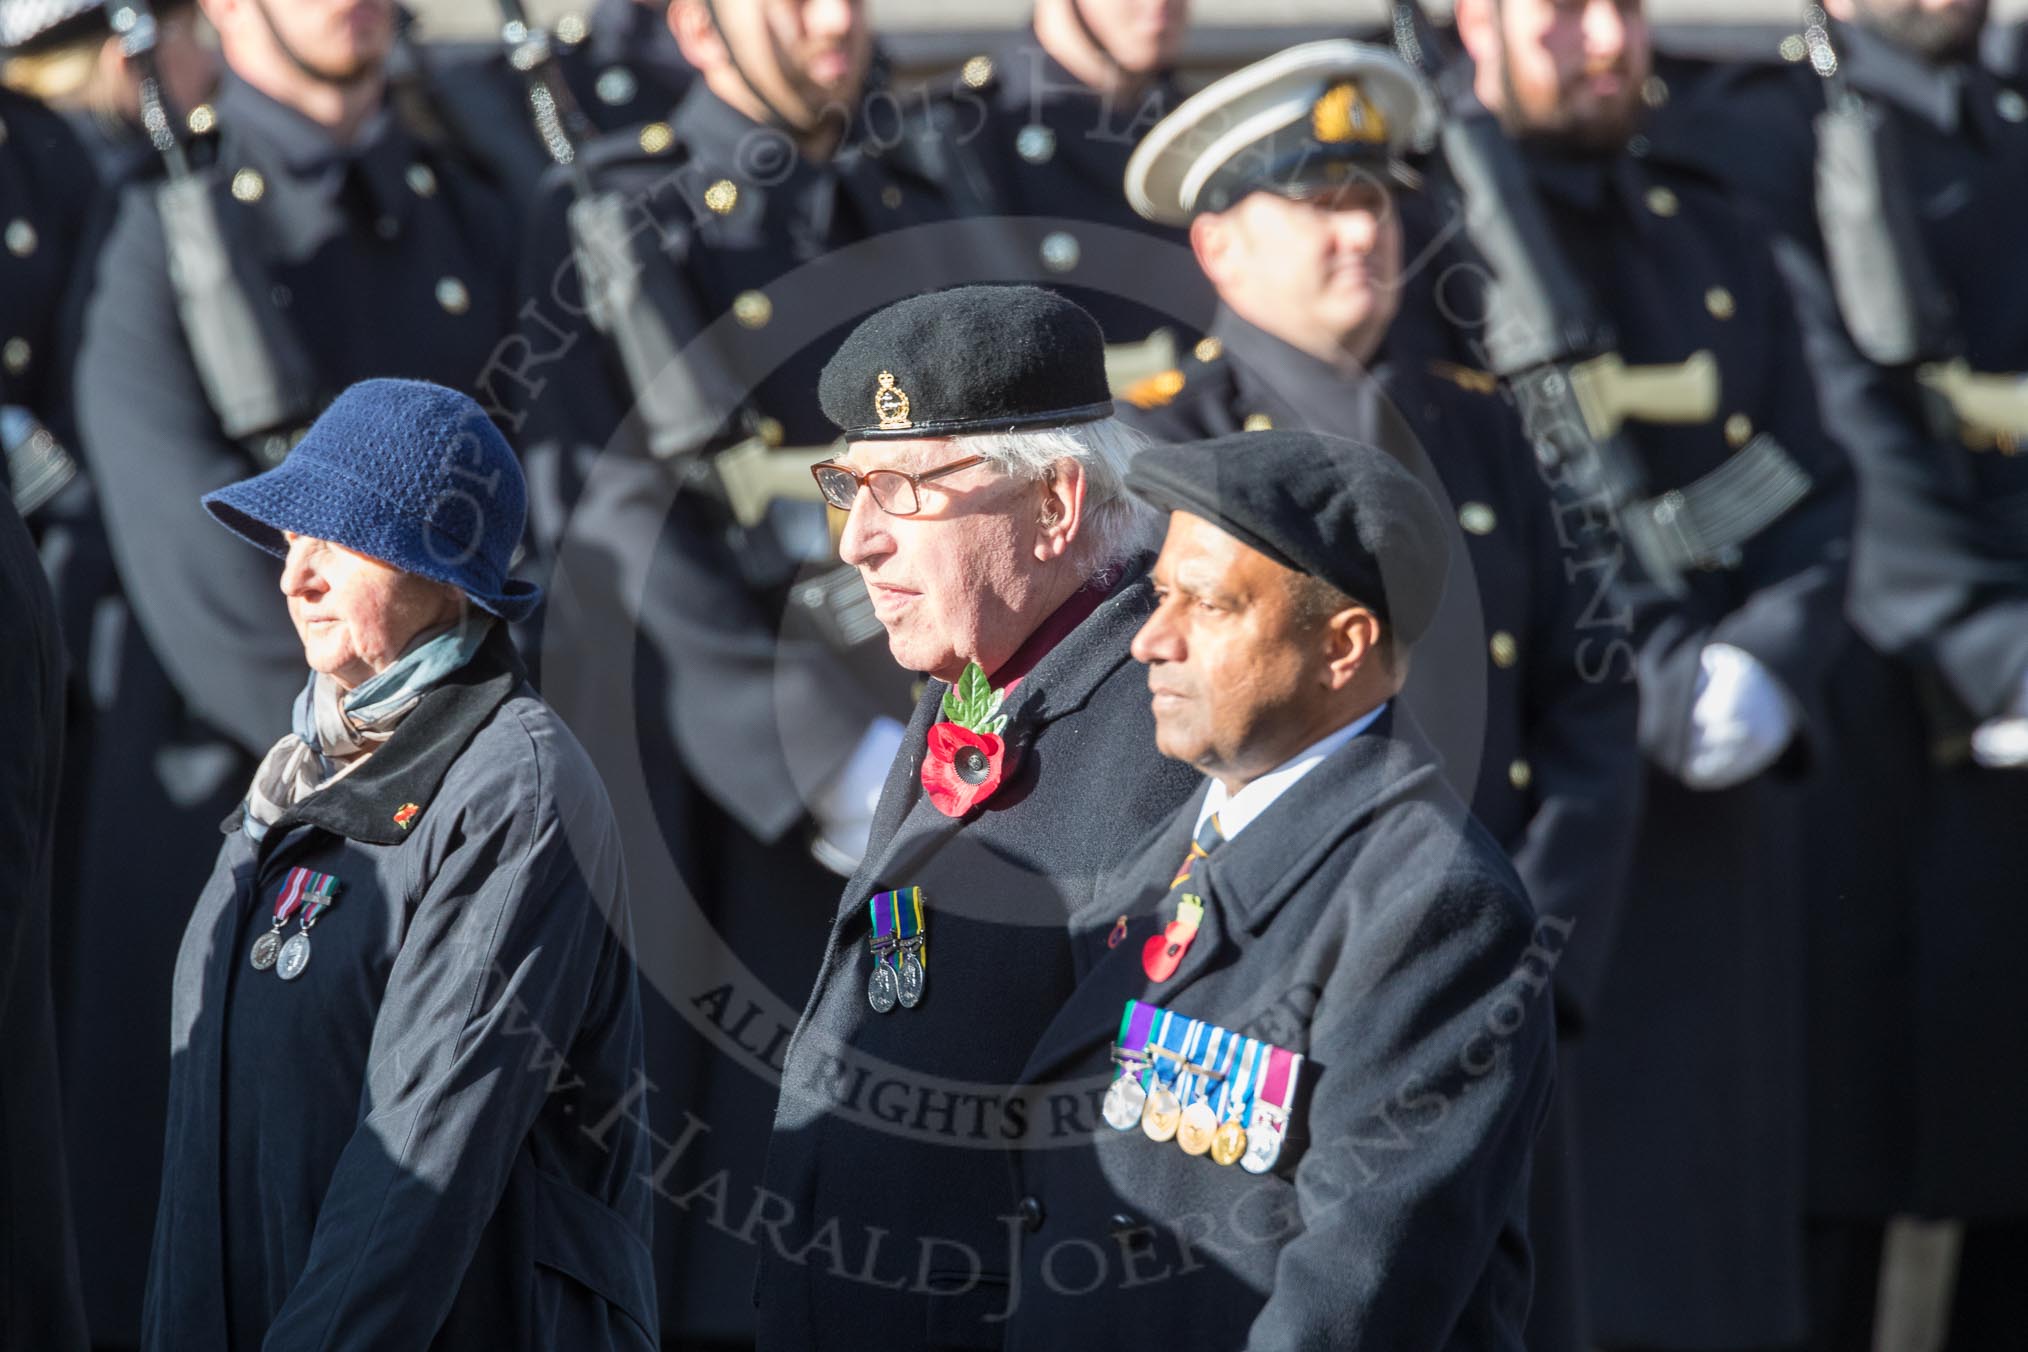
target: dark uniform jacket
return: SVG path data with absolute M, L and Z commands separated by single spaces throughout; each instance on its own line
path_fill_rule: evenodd
M 654 990 L 647 1013 L 654 1094 L 645 1107 L 663 1141 L 683 1141 L 689 1113 L 709 1125 L 685 1167 L 732 1169 L 742 1188 L 758 1184 L 780 1053 L 816 970 L 838 877 L 811 857 L 814 802 L 878 718 L 907 719 L 910 678 L 895 665 L 854 570 L 841 570 L 827 514 L 803 465 L 790 467 L 799 498 L 778 497 L 750 530 L 737 525 L 709 457 L 747 436 L 822 448 L 836 437 L 813 397 L 821 366 L 864 312 L 937 282 L 935 257 L 906 228 L 946 217 L 938 189 L 871 145 L 851 143 L 822 165 L 803 158 L 784 135 L 745 118 L 699 81 L 667 120 L 599 141 L 584 160 L 596 190 L 623 195 L 642 293 L 666 323 L 703 401 L 721 401 L 701 417 L 691 456 L 653 457 L 615 346 L 584 315 L 564 221 L 565 184 L 556 181 L 530 253 L 525 359 L 496 372 L 530 464 L 532 520 L 556 578 L 542 658 L 542 686 L 574 728 L 609 728 L 586 739 L 626 822 L 629 874 L 649 901 L 638 917 Z M 674 1337 L 750 1338 L 752 1252 L 673 1205 L 662 1212 L 664 1301 Z M 735 980 L 767 998 L 743 1052 L 707 1022 L 717 992 Z M 860 588 L 855 642 L 838 642 L 820 625 L 834 588 Z
M 1191 871 L 1206 906 L 1203 924 L 1171 979 L 1150 983 L 1140 963 L 1142 946 L 1173 914 L 1168 885 L 1189 846 L 1204 794 L 1193 795 L 1074 926 L 1076 990 L 1050 1021 L 1022 1071 L 1023 1084 L 1095 1098 L 1110 1080 L 1107 1048 L 1130 998 L 1260 1038 L 1306 1057 L 1288 1141 L 1272 1172 L 1258 1176 L 1104 1124 L 1069 1148 L 1014 1151 L 1016 1188 L 1034 1198 L 1008 1346 L 1035 1349 L 1135 1344 L 1214 1348 L 1520 1349 L 1532 1274 L 1525 1216 L 1530 1154 L 1550 1093 L 1554 1020 L 1545 988 L 1551 951 L 1530 946 L 1533 915 L 1504 851 L 1466 813 L 1408 719 L 1388 713 L 1325 760 Z M 1129 920 L 1124 941 L 1107 946 L 1120 910 Z
M 63 735 L 63 651 L 55 611 L 30 538 L 10 502 L 0 502 L 0 696 L 14 725 L 0 750 L 0 919 L 0 1339 L 6 1346 L 76 1352 L 88 1345 L 68 1203 L 50 982 L 50 892 Z
M 1626 632 L 1620 610 L 1567 536 L 1514 414 L 1487 374 L 1443 360 L 1416 356 L 1427 297 L 1417 294 L 1366 379 L 1349 379 L 1221 308 L 1208 337 L 1177 372 L 1149 380 L 1127 397 L 1150 405 L 1133 419 L 1153 435 L 1177 441 L 1268 425 L 1312 427 L 1386 446 L 1456 515 L 1451 567 L 1439 616 L 1420 641 L 1400 703 L 1434 737 L 1445 774 L 1520 871 L 1552 949 L 1559 1033 L 1574 1037 L 1582 1030 L 1602 979 L 1632 852 L 1643 775 L 1634 739 L 1636 695 L 1631 668 L 1613 657 Z M 1569 1117 L 1558 1095 L 1535 1153 L 1530 1231 L 1536 1278 L 1527 1343 L 1539 1352 L 1582 1346 Z
M 1189 794 L 1198 777 L 1157 754 L 1143 669 L 1128 658 L 1128 642 L 1152 610 L 1152 589 L 1135 568 L 1102 605 L 1046 654 L 1006 700 L 1010 769 L 998 791 L 962 819 L 943 816 L 920 788 L 920 768 L 945 685 L 929 682 L 883 792 L 868 854 L 837 903 L 818 978 L 786 1055 L 761 1207 L 774 1226 L 760 1245 L 760 1345 L 766 1349 L 1000 1347 L 1013 1270 L 1009 1247 L 1020 1194 L 1009 1156 L 1085 1142 L 1097 1124 L 1092 1096 L 1065 1091 L 1025 1095 L 1014 1090 L 1039 1041 L 1078 985 L 1072 926 L 1114 904 L 1102 881 Z M 867 1003 L 871 896 L 906 886 L 923 888 L 927 953 L 925 993 L 918 1007 L 877 1014 Z
M 954 193 L 969 215 L 999 218 L 993 229 L 1011 275 L 1058 289 L 1095 315 L 1110 343 L 1138 342 L 1160 327 L 1182 335 L 1200 333 L 1212 314 L 1215 300 L 1190 251 L 1186 230 L 1146 222 L 1127 203 L 1123 185 L 1127 163 L 1139 140 L 1183 98 L 1173 80 L 1162 76 L 1136 95 L 1108 96 L 1085 86 L 1042 47 L 1031 31 L 967 62 L 933 114 L 949 146 Z
M 1867 643 L 1842 672 L 1838 718 L 1839 754 L 1818 829 L 1829 865 L 1811 894 L 1811 1204 L 1820 1215 L 1877 1217 L 1896 1213 L 2018 1215 L 2028 1210 L 2028 1164 L 2004 1144 L 2028 1129 L 2028 1081 L 2016 1073 L 1989 1080 L 1992 1066 L 2019 1063 L 2018 1041 L 1997 1032 L 2028 1021 L 2028 996 L 1996 957 L 2028 941 L 2016 895 L 2028 848 L 2014 826 L 2028 810 L 2028 776 L 1971 765 L 1966 734 L 2014 700 L 2028 671 L 2028 466 L 2012 443 L 1971 427 L 1947 439 L 1933 435 L 1909 370 L 1878 368 L 1858 354 L 1825 276 L 1830 264 L 1818 212 L 1815 118 L 1825 107 L 1825 83 L 1806 68 L 1743 65 L 1719 69 L 1660 131 L 1766 205 L 1787 245 L 1825 412 L 1852 453 L 1862 484 L 1848 617 Z M 1930 66 L 1877 35 L 1848 26 L 1837 32 L 1842 74 L 1881 119 L 1900 163 L 1920 246 L 1953 313 L 1963 356 L 1976 371 L 2028 371 L 2028 271 L 2005 223 L 2028 211 L 2028 83 L 1969 64 Z M 1970 1078 L 1993 1084 L 1974 1106 L 1960 1092 Z
M 1810 477 L 1809 493 L 1740 546 L 1734 566 L 1689 572 L 1681 601 L 1628 589 L 1629 634 L 1615 645 L 1613 670 L 1635 669 L 1640 689 L 1639 745 L 1651 765 L 1631 882 L 1576 1078 L 1582 1229 L 1597 1342 L 1672 1346 L 1777 1344 L 1800 1337 L 1804 1315 L 1798 1215 L 1802 1204 L 1800 908 L 1791 782 L 1823 734 L 1825 684 L 1840 652 L 1852 486 L 1842 458 L 1821 427 L 1799 335 L 1761 225 L 1712 179 L 1652 153 L 1567 157 L 1530 146 L 1526 161 L 1556 237 L 1615 330 L 1629 365 L 1677 364 L 1701 349 L 1713 353 L 1721 382 L 1717 416 L 1699 425 L 1628 423 L 1625 434 L 1644 462 L 1651 494 L 1687 487 L 1766 434 Z M 1693 791 L 1682 785 L 1703 648 L 1726 642 L 1758 659 L 1799 711 L 1797 738 L 1773 770 L 1728 791 Z M 1452 295 L 1453 315 L 1486 312 Z
M 432 690 L 363 767 L 291 807 L 257 845 L 231 817 L 216 868 L 191 916 L 176 963 L 169 1130 L 144 1325 L 144 1347 L 646 1349 L 656 1347 L 646 1142 L 620 1109 L 642 1073 L 640 1020 L 618 835 L 600 781 L 577 742 L 527 685 L 503 631 L 496 629 L 473 661 Z M 313 925 L 313 957 L 295 981 L 248 961 L 294 868 L 335 876 L 337 898 Z
M 244 792 L 255 762 L 285 726 L 302 679 L 301 652 L 288 621 L 275 563 L 219 529 L 199 508 L 200 495 L 262 468 L 250 448 L 227 439 L 200 383 L 172 289 L 153 180 L 128 185 L 99 257 L 77 365 L 80 441 L 138 633 L 95 650 L 94 700 L 101 705 L 69 991 L 59 1008 L 67 1065 L 94 1068 L 68 1085 L 73 1153 L 98 1163 L 77 1181 L 81 1230 L 99 1260 L 86 1273 L 97 1336 L 130 1343 L 138 1324 L 141 1279 L 157 1192 L 167 1031 L 157 1021 L 138 1028 L 130 1011 L 166 1013 L 177 917 L 171 908 L 132 905 L 129 860 L 145 854 L 169 893 L 194 893 L 211 867 L 210 828 Z M 323 399 L 368 376 L 406 376 L 471 388 L 502 331 L 515 222 L 500 198 L 388 117 L 371 125 L 352 152 L 338 150 L 323 131 L 230 76 L 215 97 L 216 134 L 193 148 L 237 247 L 259 254 L 269 285 L 251 301 L 276 304 L 307 353 Z M 110 949 L 96 940 L 113 928 L 129 940 Z

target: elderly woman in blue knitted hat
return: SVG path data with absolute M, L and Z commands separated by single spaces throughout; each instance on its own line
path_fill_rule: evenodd
M 421 382 L 372 380 L 342 393 L 281 466 L 203 499 L 219 523 L 282 560 L 280 579 L 311 670 L 290 730 L 266 757 L 226 837 L 176 959 L 165 1169 L 143 1321 L 148 1349 L 653 1348 L 656 1328 L 645 1142 L 622 1106 L 641 1090 L 641 1026 L 614 815 L 586 754 L 527 682 L 505 631 L 538 603 L 540 590 L 507 574 L 526 508 L 520 468 L 497 431 L 468 397 Z M 176 904 L 137 888 L 136 904 Z

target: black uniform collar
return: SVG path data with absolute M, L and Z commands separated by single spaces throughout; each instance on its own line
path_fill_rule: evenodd
M 1955 134 L 1961 123 L 1970 68 L 1962 64 L 1934 66 L 1877 34 L 1852 24 L 1840 25 L 1837 35 L 1838 54 L 1844 75 L 1860 93 L 1886 101 L 1948 134 Z
M 357 771 L 298 802 L 279 817 L 263 838 L 264 846 L 279 842 L 294 824 L 310 825 L 353 840 L 382 845 L 398 844 L 409 836 L 452 764 L 480 727 L 523 681 L 524 671 L 503 623 L 495 623 L 473 659 L 429 691 L 390 737 Z M 397 821 L 411 805 L 419 811 Z
M 1555 147 L 1523 138 L 1519 143 L 1532 179 L 1546 196 L 1585 213 L 1598 213 L 1617 206 L 1626 208 L 1636 221 L 1644 220 L 1647 214 L 1635 209 L 1640 198 L 1634 159 L 1621 151 L 1586 152 Z
M 349 177 L 355 176 L 366 192 L 374 219 L 392 217 L 398 223 L 405 220 L 414 195 L 405 179 L 417 156 L 417 147 L 385 103 L 366 122 L 353 144 L 341 145 L 326 128 L 295 109 L 277 101 L 229 71 L 222 77 L 214 103 L 222 129 L 262 150 L 266 167 L 282 171 L 316 194 L 335 200 L 342 192 Z

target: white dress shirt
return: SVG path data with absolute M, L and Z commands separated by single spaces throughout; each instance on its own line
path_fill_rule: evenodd
M 1386 701 L 1370 712 L 1317 741 L 1281 765 L 1245 785 L 1236 793 L 1229 793 L 1223 783 L 1213 778 L 1197 817 L 1193 837 L 1210 815 L 1218 813 L 1221 835 L 1228 841 L 1236 836 L 1289 789 L 1335 751 L 1368 728 L 1387 708 Z

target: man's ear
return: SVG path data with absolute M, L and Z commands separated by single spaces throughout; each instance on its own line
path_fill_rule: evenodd
M 1088 481 L 1083 464 L 1073 459 L 1065 458 L 1056 461 L 1038 485 L 1041 497 L 1038 513 L 1039 532 L 1035 545 L 1035 557 L 1039 563 L 1063 556 L 1082 530 L 1082 510 Z
M 1332 614 L 1326 622 L 1327 662 L 1324 679 L 1331 691 L 1343 690 L 1363 672 L 1376 671 L 1387 666 L 1388 660 L 1384 627 L 1379 617 L 1367 607 L 1354 605 Z
M 1497 57 L 1500 42 L 1498 8 L 1496 0 L 1455 0 L 1455 20 L 1459 39 L 1474 63 L 1482 66 Z
M 700 71 L 722 67 L 728 59 L 725 43 L 714 22 L 709 6 L 699 0 L 672 0 L 665 19 L 684 59 L 694 68 Z
M 1189 241 L 1200 269 L 1216 290 L 1224 290 L 1231 269 L 1234 225 L 1224 213 L 1202 213 L 1192 219 L 1189 229 Z

